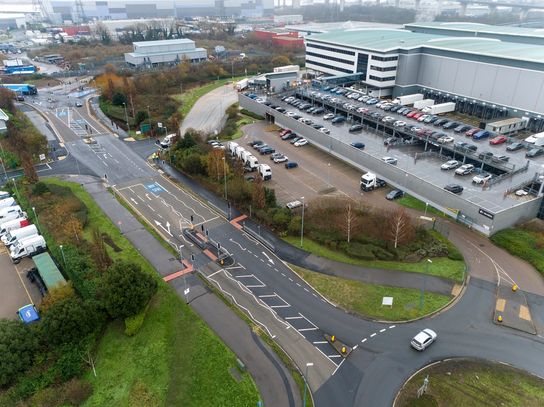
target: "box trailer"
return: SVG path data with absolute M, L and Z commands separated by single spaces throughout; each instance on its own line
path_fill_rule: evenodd
M 394 101 L 394 103 L 399 104 L 404 106 L 413 104 L 417 101 L 423 100 L 425 95 L 417 93 L 419 94 L 413 94 L 401 96 L 397 97 Z
M 498 134 L 506 135 L 510 135 L 515 133 L 526 128 L 530 118 L 524 117 L 515 117 L 485 124 L 485 130 L 488 130 Z
M 427 107 L 422 110 L 424 113 L 434 115 L 446 113 L 455 111 L 456 104 L 453 102 L 445 102 L 447 103 L 443 103 L 430 106 Z
M 422 100 L 421 100 L 414 102 L 413 107 L 417 109 L 421 109 L 434 105 L 435 101 L 432 99 L 424 99 Z
M 247 78 L 241 80 L 236 83 L 235 87 L 238 92 L 242 91 L 248 87 L 249 85 L 249 79 Z

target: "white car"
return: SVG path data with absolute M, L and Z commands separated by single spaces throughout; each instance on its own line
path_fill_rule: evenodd
M 393 125 L 395 127 L 404 127 L 406 124 L 406 122 L 399 120 L 397 121 L 395 121 Z
M 262 103 L 261 104 L 265 102 L 265 99 L 259 98 L 258 98 L 254 100 L 258 103 Z
M 484 173 L 480 174 L 479 174 L 473 177 L 472 182 L 478 184 L 482 184 L 488 181 L 492 178 L 492 174 Z
M 383 161 L 386 163 L 393 165 L 397 165 L 398 160 L 396 158 L 387 156 L 385 157 L 383 157 L 382 160 Z
M 296 115 L 296 113 L 291 111 L 287 111 L 289 112 L 286 112 L 286 116 L 291 117 Z
M 303 146 L 309 143 L 308 142 L 305 138 L 302 138 L 293 144 L 295 145 L 293 146 L 298 147 Z
M 324 121 L 325 120 L 330 120 L 334 118 L 335 117 L 334 113 L 328 113 L 323 116 Z
M 527 196 L 528 194 L 528 192 L 523 189 L 520 189 L 515 192 L 515 195 L 520 197 Z
M 286 203 L 286 207 L 289 209 L 294 209 L 298 207 L 302 206 L 302 202 L 298 200 L 297 200 Z
M 456 160 L 450 160 L 443 164 L 442 164 L 440 168 L 443 170 L 449 170 L 454 169 L 458 167 L 460 163 Z
M 454 138 L 451 136 L 443 136 L 439 138 L 438 138 L 437 142 L 443 144 L 450 143 L 454 141 Z
M 330 134 L 330 130 L 326 129 L 328 128 L 323 127 L 317 130 L 320 132 L 326 134 Z
M 455 174 L 458 175 L 467 175 L 471 173 L 474 169 L 474 165 L 470 164 L 464 164 L 455 170 Z
M 387 123 L 392 123 L 396 121 L 395 118 L 394 118 L 390 116 L 385 116 L 382 120 L 382 122 Z
M 274 163 L 279 163 L 286 162 L 288 161 L 288 157 L 283 155 L 276 157 L 273 160 Z
M 430 115 L 426 115 L 426 114 L 421 116 L 417 119 L 420 123 L 421 122 L 428 118 L 429 116 Z
M 424 350 L 437 340 L 437 333 L 430 329 L 425 329 L 420 332 L 413 338 L 411 342 L 411 346 L 415 349 L 419 351 L 423 351 Z

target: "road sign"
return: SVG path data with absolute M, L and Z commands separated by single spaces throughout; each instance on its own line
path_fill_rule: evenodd
M 39 157 L 40 161 L 44 161 L 46 158 L 45 154 L 40 154 Z
M 141 133 L 145 133 L 144 134 L 150 131 L 151 129 L 151 125 L 149 124 L 142 124 L 141 123 L 140 128 Z

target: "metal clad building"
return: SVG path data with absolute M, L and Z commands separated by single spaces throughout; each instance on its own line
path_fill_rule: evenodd
M 192 62 L 199 62 L 207 59 L 207 52 L 205 48 L 195 48 L 195 42 L 189 39 L 174 39 L 170 40 L 149 41 L 137 42 L 133 42 L 134 51 L 130 53 L 125 53 L 125 62 L 133 66 L 144 65 L 153 65 L 171 63 L 178 63 L 186 59 Z

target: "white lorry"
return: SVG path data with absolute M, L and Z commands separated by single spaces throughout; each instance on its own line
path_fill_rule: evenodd
M 456 105 L 454 102 L 447 102 L 445 103 L 438 104 L 430 106 L 429 106 L 421 110 L 423 111 L 423 112 L 427 114 L 434 115 L 451 112 L 455 111 Z
M 377 188 L 384 187 L 386 184 L 386 182 L 378 178 L 377 178 L 376 174 L 372 173 L 373 172 L 369 172 L 361 176 L 360 185 L 361 190 L 366 191 L 370 191 Z
M 413 107 L 416 109 L 421 109 L 434 105 L 435 101 L 432 99 L 424 99 L 422 100 L 421 100 L 414 102 Z
M 272 173 L 271 168 L 269 165 L 265 164 L 259 164 L 258 167 L 258 173 L 260 174 L 264 181 L 270 180 L 272 177 Z
M 40 235 L 36 235 L 34 236 L 22 239 L 15 244 L 10 247 L 10 256 L 13 263 L 17 264 L 25 257 L 31 256 L 35 254 L 38 254 L 46 250 L 46 243 L 44 238 Z
M 7 234 L 1 237 L 2 242 L 7 246 L 10 246 L 17 243 L 20 240 L 33 236 L 38 235 L 38 231 L 35 225 L 28 225 L 28 226 L 8 232 Z
M 421 94 L 417 93 L 418 94 L 413 94 L 401 96 L 397 97 L 392 103 L 399 104 L 404 106 L 408 105 L 413 104 L 418 101 L 423 100 L 424 96 L 425 95 Z
M 4 236 L 4 235 L 13 230 L 19 229 L 29 225 L 30 223 L 26 217 L 21 217 L 14 219 L 4 222 L 0 224 L 0 236 Z
M 236 83 L 235 87 L 238 92 L 240 92 L 247 88 L 249 84 L 249 79 L 247 78 L 241 80 Z
M 21 206 L 16 205 L 15 206 L 11 206 L 2 208 L 0 210 L 0 222 L 4 222 L 10 220 L 15 219 L 21 216 L 23 213 L 20 207 Z
M 11 197 L 6 197 L 8 198 L 2 199 L 0 201 L 0 208 L 4 208 L 16 205 L 15 199 Z

